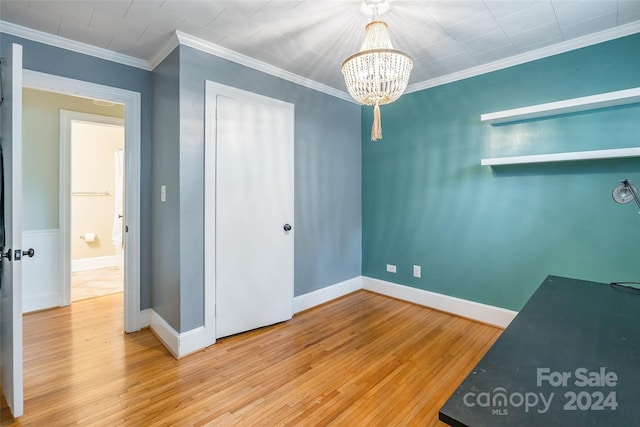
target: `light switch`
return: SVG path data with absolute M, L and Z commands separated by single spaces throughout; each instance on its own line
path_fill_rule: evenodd
M 161 202 L 166 202 L 166 185 L 161 185 Z

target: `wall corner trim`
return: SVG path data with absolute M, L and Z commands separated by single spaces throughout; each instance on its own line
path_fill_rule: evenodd
M 149 326 L 154 335 L 160 340 L 176 359 L 179 359 L 193 353 L 203 349 L 215 343 L 215 334 L 208 330 L 203 326 L 198 327 L 188 331 L 180 333 L 176 331 L 157 313 L 152 309 L 147 309 L 140 312 L 141 327 Z
M 176 32 L 174 32 L 166 43 L 159 48 L 149 60 L 149 69 L 153 70 L 177 47 L 179 46 L 180 42 L 178 36 Z
M 477 321 L 502 328 L 506 328 L 518 313 L 514 311 L 498 307 L 459 298 L 402 285 L 368 277 L 362 277 L 363 289 L 431 308 L 469 319 Z

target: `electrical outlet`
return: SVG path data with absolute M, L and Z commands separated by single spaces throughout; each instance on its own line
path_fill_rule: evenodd
M 413 268 L 413 276 L 417 278 L 420 278 L 421 276 L 421 266 L 417 265 L 414 265 Z
M 396 270 L 396 265 L 387 264 L 386 266 L 386 270 L 387 272 L 396 273 L 397 269 Z

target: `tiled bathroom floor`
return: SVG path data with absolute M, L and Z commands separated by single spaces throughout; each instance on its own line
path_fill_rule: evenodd
M 76 272 L 72 272 L 72 301 L 76 301 L 121 292 L 123 292 L 123 281 L 122 272 L 119 267 L 109 267 L 105 268 Z

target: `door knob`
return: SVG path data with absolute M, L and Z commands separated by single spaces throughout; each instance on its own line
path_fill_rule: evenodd
M 0 259 L 4 259 L 5 257 L 8 261 L 12 261 L 12 250 L 10 249 L 8 249 L 6 253 L 4 251 L 0 252 Z
M 35 253 L 34 249 L 32 248 L 31 248 L 26 251 L 22 251 L 22 254 L 23 256 L 34 257 Z
M 289 231 L 293 228 L 292 227 L 291 225 L 287 223 L 288 224 L 285 224 L 283 228 L 284 228 L 285 231 Z

